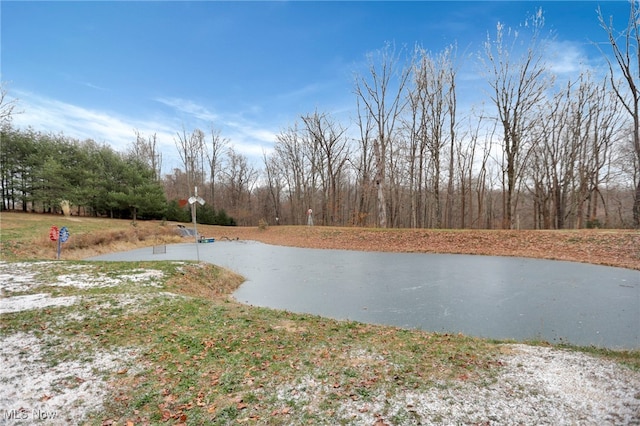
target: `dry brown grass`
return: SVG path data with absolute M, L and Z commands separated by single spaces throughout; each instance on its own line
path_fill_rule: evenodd
M 640 232 L 629 230 L 574 230 L 552 231 L 392 229 L 354 228 L 342 227 L 273 226 L 262 229 L 258 227 L 227 227 L 198 225 L 198 230 L 202 235 L 220 240 L 229 239 L 253 240 L 276 245 L 316 248 L 373 251 L 429 253 L 453 253 L 528 257 L 582 262 L 640 270 Z M 69 240 L 63 247 L 62 258 L 75 260 L 112 252 L 148 246 L 193 241 L 178 235 L 176 223 L 153 221 L 138 221 L 134 226 L 127 220 L 69 217 L 36 214 L 2 213 L 0 222 L 1 228 L 0 251 L 4 259 L 51 259 L 56 257 L 56 243 L 49 241 L 48 232 L 51 225 L 68 226 L 71 235 Z
M 185 241 L 178 234 L 174 225 L 157 221 L 139 221 L 134 224 L 128 220 L 80 217 L 67 217 L 55 215 L 14 213 L 3 212 L 0 218 L 0 253 L 5 260 L 54 259 L 57 255 L 57 242 L 49 240 L 49 230 L 53 224 L 59 228 L 66 226 L 70 234 L 69 240 L 62 245 L 61 259 L 76 260 L 110 252 L 123 251 L 146 246 L 175 243 Z
M 154 223 L 149 223 L 142 226 L 138 225 L 129 229 L 117 229 L 94 232 L 78 235 L 70 244 L 65 258 L 72 259 L 79 259 L 106 253 L 130 250 L 136 248 L 162 244 L 180 243 L 184 241 L 182 237 L 176 234 L 175 228 L 166 225 L 164 226 Z
M 193 297 L 201 297 L 210 300 L 227 300 L 229 297 L 244 281 L 243 277 L 231 271 L 206 263 L 201 263 L 197 264 L 187 264 L 183 267 L 182 274 L 173 276 L 167 283 L 168 289 Z

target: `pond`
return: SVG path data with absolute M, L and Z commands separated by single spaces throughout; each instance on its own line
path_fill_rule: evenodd
M 234 241 L 198 245 L 198 254 L 194 243 L 167 246 L 166 253 L 156 254 L 149 248 L 94 257 L 90 260 L 193 260 L 197 258 L 233 270 L 248 279 L 233 295 L 237 300 L 246 304 L 376 324 L 383 324 L 441 333 L 458 333 L 485 338 L 522 340 L 539 339 L 551 342 L 619 349 L 640 349 L 640 271 L 570 262 L 507 257 L 464 255 L 366 252 L 339 250 L 306 249 L 266 245 L 258 242 Z

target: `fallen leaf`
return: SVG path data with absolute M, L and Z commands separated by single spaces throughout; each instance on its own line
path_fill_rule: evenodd
M 170 411 L 166 410 L 165 409 L 162 413 L 162 419 L 163 421 L 167 421 L 172 418 L 172 415 Z

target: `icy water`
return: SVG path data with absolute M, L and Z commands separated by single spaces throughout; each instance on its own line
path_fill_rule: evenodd
M 384 253 L 332 250 L 307 249 L 273 246 L 255 242 L 236 241 L 205 244 L 186 244 L 168 245 L 164 254 L 153 254 L 152 247 L 95 257 L 90 260 L 193 260 L 197 258 L 233 270 L 248 279 L 233 295 L 237 300 L 247 304 L 377 324 L 383 324 L 442 333 L 461 333 L 474 336 L 499 339 L 542 339 L 550 342 L 623 349 L 640 349 L 640 271 L 570 262 L 505 257 L 433 254 Z

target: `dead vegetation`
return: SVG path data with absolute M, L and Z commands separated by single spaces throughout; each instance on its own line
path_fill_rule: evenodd
M 580 262 L 640 270 L 640 232 L 631 230 L 564 230 L 558 231 L 536 230 L 453 230 L 413 229 L 378 229 L 370 228 L 305 226 L 228 227 L 197 225 L 201 235 L 219 240 L 254 240 L 269 244 L 299 247 L 372 251 L 430 253 L 448 253 L 526 257 Z M 3 213 L 1 221 L 2 231 L 0 250 L 4 259 L 51 259 L 56 257 L 56 243 L 49 240 L 48 233 L 50 225 L 67 226 L 71 236 L 63 248 L 63 259 L 76 260 L 111 252 L 129 250 L 140 247 L 192 241 L 178 235 L 176 223 L 153 221 L 139 221 L 134 224 L 126 220 L 69 217 L 35 214 Z M 29 231 L 24 233 L 26 221 Z
M 66 217 L 58 215 L 11 213 L 2 213 L 1 228 L 0 251 L 4 260 L 27 259 L 55 259 L 57 255 L 57 242 L 49 240 L 50 226 L 67 227 L 70 235 L 68 241 L 62 244 L 61 258 L 67 260 L 77 260 L 105 253 L 130 250 L 138 247 L 185 242 L 179 235 L 175 225 L 157 221 L 141 221 L 133 222 L 125 220 L 83 217 Z
M 167 283 L 167 288 L 172 291 L 194 297 L 199 297 L 211 300 L 227 299 L 244 281 L 243 277 L 231 271 L 217 267 L 211 264 L 205 263 L 187 264 L 183 266 L 181 273 L 172 277 Z

